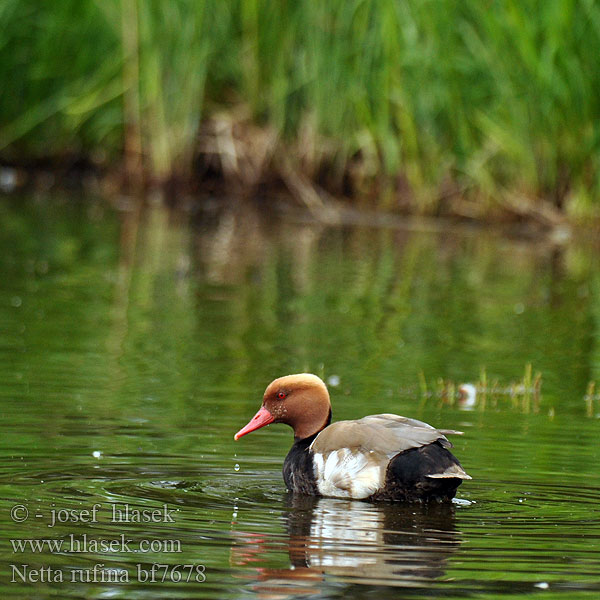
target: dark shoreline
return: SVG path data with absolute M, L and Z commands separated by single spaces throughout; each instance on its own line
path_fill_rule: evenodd
M 450 186 L 431 202 L 435 210 L 425 211 L 410 203 L 410 192 L 400 190 L 401 183 L 391 190 L 391 181 L 374 181 L 371 189 L 359 196 L 350 184 L 344 189 L 323 187 L 297 172 L 287 176 L 275 171 L 252 185 L 227 177 L 205 165 L 192 178 L 172 177 L 162 183 L 140 174 L 133 176 L 126 173 L 124 166 L 110 167 L 97 165 L 85 157 L 74 157 L 68 160 L 49 159 L 7 163 L 0 163 L 0 193 L 6 195 L 14 194 L 63 191 L 91 193 L 106 198 L 128 196 L 139 198 L 160 196 L 170 206 L 202 205 L 219 197 L 235 198 L 260 202 L 264 209 L 264 198 L 269 197 L 269 203 L 306 212 L 319 222 L 332 224 L 356 221 L 387 224 L 393 221 L 404 222 L 408 219 L 427 220 L 500 227 L 537 233 L 568 229 L 571 225 L 598 226 L 600 220 L 594 217 L 574 219 L 548 201 L 533 201 L 523 196 L 520 203 L 509 204 L 499 199 L 483 208 L 481 203 L 470 197 L 473 193 L 462 194 L 457 185 Z M 382 201 L 379 195 L 384 195 L 386 200 Z

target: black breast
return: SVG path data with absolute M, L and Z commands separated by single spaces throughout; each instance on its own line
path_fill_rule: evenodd
M 317 434 L 304 439 L 296 441 L 290 450 L 285 459 L 283 467 L 283 475 L 284 481 L 288 489 L 293 492 L 310 495 L 318 495 L 318 491 L 315 479 L 314 472 L 313 455 L 309 448 L 310 445 L 315 438 Z

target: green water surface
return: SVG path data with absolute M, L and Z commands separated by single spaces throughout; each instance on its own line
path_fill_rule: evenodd
M 0 198 L 0 593 L 2 598 L 497 598 L 502 597 L 597 598 L 600 593 L 600 401 L 595 388 L 585 397 L 589 381 L 600 381 L 600 264 L 595 243 L 575 235 L 569 242 L 429 223 L 416 226 L 318 225 L 304 215 L 271 216 L 258 207 L 220 201 L 199 212 L 179 213 L 154 205 L 141 210 L 125 200 L 112 207 L 90 198 Z M 462 430 L 453 450 L 473 479 L 459 487 L 457 502 L 449 506 L 404 506 L 287 496 L 279 469 L 292 440 L 291 430 L 278 424 L 234 442 L 233 435 L 258 409 L 265 386 L 276 376 L 301 371 L 315 372 L 330 383 L 334 420 L 380 412 L 392 412 L 425 420 L 435 426 Z M 474 407 L 460 405 L 455 387 L 469 381 L 481 388 Z

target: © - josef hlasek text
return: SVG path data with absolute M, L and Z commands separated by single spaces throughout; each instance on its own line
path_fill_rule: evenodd
M 132 507 L 127 503 L 120 504 L 110 504 L 110 515 L 109 520 L 114 523 L 175 523 L 174 513 L 176 513 L 178 509 L 169 509 L 166 503 L 159 509 L 141 509 Z M 50 509 L 51 519 L 48 527 L 52 528 L 58 523 L 95 523 L 99 522 L 99 511 L 104 508 L 102 504 L 96 503 L 89 509 Z

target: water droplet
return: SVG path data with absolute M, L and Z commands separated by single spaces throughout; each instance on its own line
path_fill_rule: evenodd
M 462 498 L 456 498 L 456 497 L 452 499 L 452 503 L 458 506 L 469 506 L 476 503 L 475 501 L 469 501 L 468 499 Z
M 549 588 L 549 584 L 546 582 L 541 582 L 533 584 L 535 585 L 533 586 L 536 587 L 540 589 L 547 589 Z
M 11 305 L 14 307 L 19 307 L 22 305 L 22 301 L 21 297 L 17 296 L 13 296 L 11 299 Z
M 95 458 L 101 458 L 102 454 L 102 452 L 98 450 L 96 450 L 92 452 L 92 456 Z
M 237 462 L 234 467 L 234 469 L 236 472 L 240 470 L 240 466 Z
M 513 309 L 515 313 L 515 314 L 519 315 L 523 313 L 525 309 L 524 303 L 518 302 L 514 305 Z

